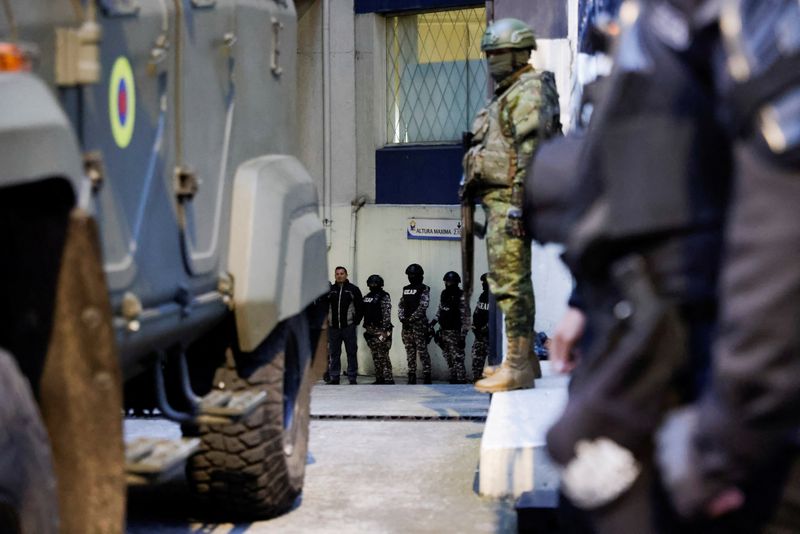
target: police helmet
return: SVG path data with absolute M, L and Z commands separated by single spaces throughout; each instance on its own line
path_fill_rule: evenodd
M 447 284 L 457 284 L 461 282 L 460 276 L 457 272 L 453 271 L 449 271 L 444 275 L 443 280 Z
M 481 41 L 481 50 L 484 52 L 505 49 L 528 50 L 537 50 L 536 40 L 532 29 L 524 22 L 518 19 L 512 18 L 504 18 L 493 22 L 488 25 Z
M 380 275 L 376 274 L 373 274 L 368 277 L 367 282 L 368 287 L 372 288 L 375 287 L 384 287 L 384 281 Z
M 419 264 L 413 263 L 408 266 L 405 271 L 405 274 L 411 276 L 420 276 L 424 275 L 424 270 Z
M 480 277 L 480 281 L 483 283 L 488 283 L 488 273 L 483 273 Z

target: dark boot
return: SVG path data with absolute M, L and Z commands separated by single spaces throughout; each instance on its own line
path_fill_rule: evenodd
M 329 384 L 332 385 L 339 385 L 340 383 L 340 378 L 338 377 L 334 377 L 336 378 L 330 378 Z
M 327 370 L 324 372 L 323 379 L 326 384 L 330 384 L 331 382 L 331 378 L 329 373 Z
M 384 377 L 376 377 L 375 381 L 370 384 L 373 385 L 381 385 L 386 384 L 386 381 L 382 378 Z
M 424 379 L 423 383 L 426 384 L 432 384 L 431 374 L 429 371 L 428 373 L 424 373 Z
M 409 373 L 408 376 L 408 380 L 407 384 L 410 385 L 415 385 L 417 381 L 416 382 L 416 378 L 417 378 L 415 373 Z
M 392 379 L 390 380 L 385 380 L 383 383 L 383 384 L 388 385 L 395 385 L 395 381 Z

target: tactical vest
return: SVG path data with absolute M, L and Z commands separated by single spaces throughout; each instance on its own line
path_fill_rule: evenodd
M 405 317 L 408 318 L 414 313 L 419 306 L 422 295 L 426 286 L 420 283 L 421 284 L 409 284 L 403 288 L 403 294 L 398 305 L 403 311 Z
M 450 290 L 446 289 L 441 293 L 440 304 L 439 321 L 442 329 L 449 330 L 456 330 L 461 328 L 462 322 L 460 311 L 460 307 L 461 297 L 463 293 L 461 289 Z
M 609 265 L 622 254 L 634 251 L 652 253 L 666 245 L 671 249 L 660 252 L 662 259 L 651 262 L 661 281 L 671 280 L 668 288 L 658 289 L 667 293 L 699 292 L 694 298 L 713 298 L 722 241 L 722 232 L 730 185 L 730 153 L 729 140 L 720 122 L 713 92 L 706 82 L 698 80 L 694 67 L 648 32 L 639 32 L 628 47 L 659 68 L 652 72 L 633 69 L 634 65 L 621 69 L 609 78 L 608 92 L 593 113 L 591 128 L 604 134 L 587 137 L 578 168 L 579 186 L 575 190 L 571 219 L 579 230 L 568 242 L 565 258 L 572 271 L 584 277 L 605 276 Z M 675 272 L 687 277 L 682 281 L 674 280 Z
M 473 325 L 477 330 L 487 326 L 489 321 L 489 293 L 485 291 L 480 294 L 473 316 Z
M 550 71 L 536 71 L 527 67 L 516 74 L 517 78 L 506 90 L 493 98 L 489 105 L 478 113 L 472 124 L 472 145 L 464 156 L 464 170 L 468 182 L 473 182 L 481 188 L 510 186 L 517 171 L 517 154 L 516 143 L 529 136 L 540 134 L 545 138 L 561 130 L 558 98 L 553 75 Z
M 363 326 L 368 327 L 383 328 L 382 308 L 381 304 L 386 294 L 386 292 L 382 290 L 377 292 L 372 291 L 363 298 L 364 308 L 364 315 Z

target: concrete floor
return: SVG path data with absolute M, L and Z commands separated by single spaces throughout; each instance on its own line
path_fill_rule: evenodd
M 485 500 L 476 494 L 476 477 L 483 423 L 466 417 L 479 419 L 488 407 L 488 397 L 476 394 L 470 387 L 445 385 L 421 386 L 315 386 L 312 398 L 312 417 L 348 417 L 401 416 L 402 420 L 360 419 L 316 419 L 311 422 L 309 455 L 303 495 L 292 511 L 276 519 L 249 524 L 208 525 L 190 522 L 191 503 L 185 484 L 180 475 L 159 486 L 132 489 L 130 493 L 128 533 L 249 533 L 272 532 L 302 533 L 335 532 L 359 533 L 512 532 L 516 531 L 516 516 L 511 502 Z M 144 434 L 177 435 L 177 427 L 165 421 L 138 420 L 126 422 L 126 437 Z M 448 420 L 414 420 L 431 416 L 452 418 Z

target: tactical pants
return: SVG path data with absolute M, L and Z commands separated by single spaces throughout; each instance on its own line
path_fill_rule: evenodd
M 466 380 L 465 357 L 463 346 L 464 337 L 461 334 L 461 330 L 448 330 L 442 329 L 440 332 L 440 337 L 443 353 L 448 363 L 450 370 L 450 380 L 462 381 Z
M 535 304 L 531 279 L 531 240 L 527 238 L 515 238 L 508 235 L 505 229 L 511 194 L 510 188 L 497 188 L 484 193 L 482 200 L 487 219 L 486 243 L 489 268 L 488 280 L 491 291 L 504 315 L 507 335 L 511 337 L 527 336 L 532 334 L 535 314 Z
M 402 340 L 406 350 L 408 369 L 408 374 L 415 374 L 417 370 L 417 359 L 418 357 L 422 365 L 423 374 L 428 375 L 431 373 L 431 361 L 427 346 L 427 335 L 428 325 L 426 320 L 419 322 L 410 322 L 403 325 L 402 330 Z
M 330 371 L 329 372 L 332 379 L 339 379 L 341 372 L 341 348 L 342 342 L 344 342 L 347 356 L 347 375 L 349 380 L 356 380 L 357 376 L 357 348 L 356 325 L 351 325 L 343 328 L 329 328 Z
M 487 356 L 489 352 L 489 342 L 488 331 L 486 335 L 480 335 L 476 334 L 472 347 L 472 376 L 474 380 L 481 377 Z
M 386 338 L 384 341 L 380 341 L 379 337 L 384 331 L 379 329 L 367 328 L 366 331 L 368 335 L 365 337 L 369 348 L 372 354 L 376 375 L 376 379 L 382 379 L 385 381 L 393 380 L 393 372 L 389 354 L 392 342 L 391 337 Z

